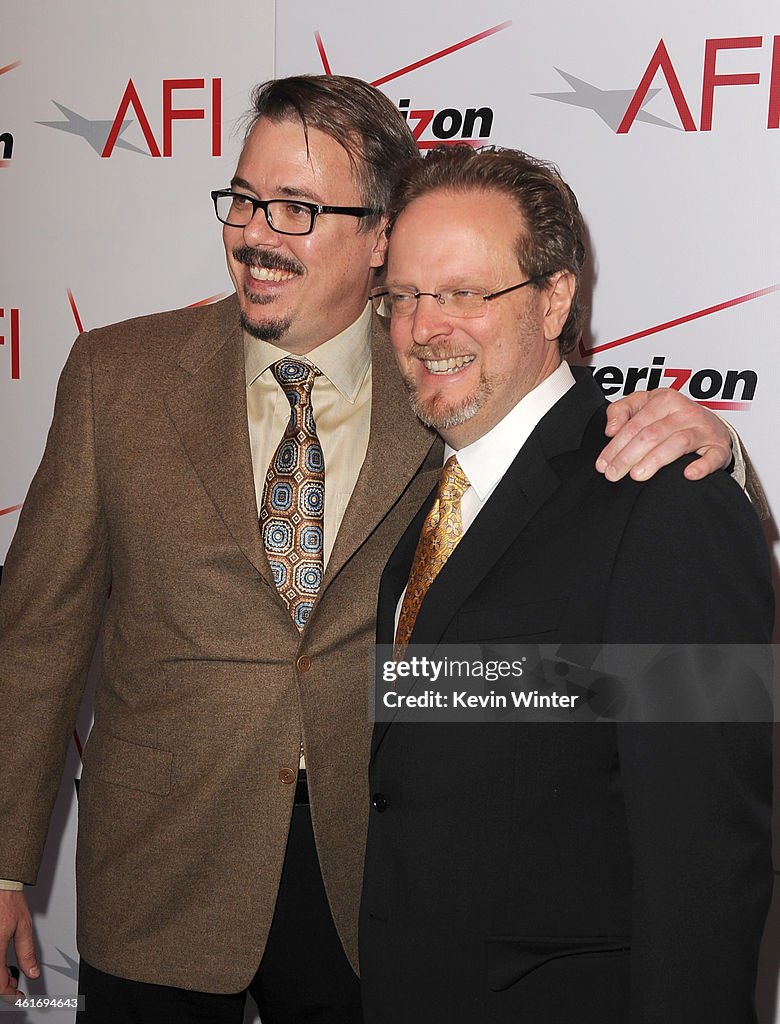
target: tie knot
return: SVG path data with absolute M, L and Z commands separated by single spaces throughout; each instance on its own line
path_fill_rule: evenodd
M 452 455 L 444 465 L 440 479 L 439 490 L 439 496 L 451 500 L 459 500 L 471 484 L 459 464 L 456 455 Z
M 298 398 L 310 394 L 314 379 L 322 373 L 311 364 L 291 359 L 283 359 L 273 364 L 271 370 L 275 378 L 293 406 Z

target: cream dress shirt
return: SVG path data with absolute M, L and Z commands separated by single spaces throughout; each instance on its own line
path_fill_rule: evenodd
M 302 357 L 288 353 L 279 346 L 244 335 L 248 420 L 257 507 L 261 508 L 267 468 L 281 439 L 290 416 L 290 403 L 271 371 L 272 364 L 286 357 L 314 365 L 322 374 L 314 379 L 311 401 L 318 437 L 323 450 L 325 467 L 324 542 L 323 561 L 327 564 L 345 511 L 364 461 L 368 444 L 371 406 L 371 311 L 368 305 L 359 318 L 341 333 Z

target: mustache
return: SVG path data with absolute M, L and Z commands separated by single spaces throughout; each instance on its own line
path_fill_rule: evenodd
M 267 251 L 240 245 L 232 250 L 233 258 L 239 263 L 250 266 L 295 274 L 302 276 L 305 268 L 296 260 L 273 251 Z

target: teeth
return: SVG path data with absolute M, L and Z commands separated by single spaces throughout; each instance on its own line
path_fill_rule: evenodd
M 448 374 L 453 373 L 472 362 L 476 358 L 473 354 L 448 358 L 444 360 L 422 360 L 428 372 L 436 374 Z
M 253 266 L 249 266 L 249 271 L 250 275 L 254 280 L 261 281 L 281 282 L 289 280 L 296 276 L 292 273 Z

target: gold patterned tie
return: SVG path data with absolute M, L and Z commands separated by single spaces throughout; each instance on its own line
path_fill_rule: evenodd
M 461 497 L 470 485 L 466 476 L 457 461 L 456 455 L 452 455 L 444 465 L 435 499 L 423 524 L 414 557 L 396 631 L 394 650 L 396 660 L 402 658 L 412 632 L 420 606 L 430 586 L 461 539 L 463 532 L 461 513 Z
M 314 380 L 321 372 L 308 364 L 285 358 L 270 367 L 291 405 L 290 419 L 267 471 L 260 517 L 262 538 L 277 589 L 288 608 L 298 631 L 303 631 L 320 587 L 323 570 L 324 458 L 317 434 L 311 403 L 311 391 Z

